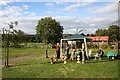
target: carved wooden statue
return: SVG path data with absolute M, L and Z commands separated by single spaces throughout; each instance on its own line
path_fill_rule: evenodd
M 80 55 L 77 55 L 77 63 L 80 63 Z
M 50 63 L 53 64 L 53 57 L 50 58 Z
M 82 44 L 82 64 L 86 63 L 85 62 L 85 46 L 83 42 Z
M 67 62 L 67 56 L 65 56 L 64 59 L 64 64 L 68 63 Z

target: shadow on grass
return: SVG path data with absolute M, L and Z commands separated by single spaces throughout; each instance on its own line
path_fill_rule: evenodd
M 62 64 L 64 62 L 62 61 L 58 60 L 60 61 L 56 61 L 52 64 Z M 48 62 L 46 62 L 50 64 L 52 63 Z

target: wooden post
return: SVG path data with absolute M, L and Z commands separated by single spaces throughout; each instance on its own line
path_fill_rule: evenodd
M 82 44 L 82 64 L 86 63 L 85 62 L 85 46 L 83 42 Z
M 74 59 L 75 49 L 73 49 L 72 52 L 72 61 L 74 61 Z
M 77 55 L 77 63 L 80 63 L 80 55 Z

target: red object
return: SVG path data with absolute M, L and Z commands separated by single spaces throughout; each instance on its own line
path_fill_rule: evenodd
M 94 37 L 89 36 L 86 38 L 89 38 L 93 40 L 94 41 L 108 41 L 109 40 L 109 36 L 92 36 Z

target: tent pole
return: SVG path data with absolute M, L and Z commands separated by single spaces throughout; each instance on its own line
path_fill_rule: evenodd
M 88 51 L 87 47 L 86 38 L 84 38 L 85 47 L 86 51 L 85 49 L 86 53 L 88 59 L 89 61 Z
M 73 42 L 72 40 L 71 47 L 71 51 L 73 46 Z
M 62 56 L 62 40 L 61 38 L 60 49 L 61 50 L 60 53 Z

